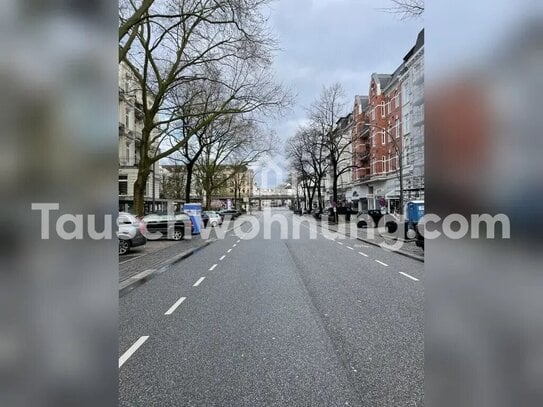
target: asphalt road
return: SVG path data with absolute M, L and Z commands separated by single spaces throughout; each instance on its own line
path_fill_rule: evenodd
M 301 218 L 284 211 L 275 211 L 300 229 L 300 239 L 280 238 L 279 222 L 271 223 L 271 239 L 265 239 L 262 232 L 255 239 L 245 239 L 232 233 L 120 298 L 119 405 L 127 406 L 423 406 L 423 363 L 424 353 L 423 330 L 423 263 L 337 235 L 324 237 L 321 229 L 300 223 Z M 239 235 L 251 230 L 251 225 L 245 225 Z M 259 223 L 262 227 L 265 219 L 260 214 Z M 312 233 L 318 233 L 317 239 L 310 239 Z

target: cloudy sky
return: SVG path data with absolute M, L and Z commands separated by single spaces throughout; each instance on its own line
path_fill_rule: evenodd
M 412 20 L 402 21 L 396 16 L 378 10 L 391 4 L 386 0 L 277 0 L 272 6 L 270 14 L 270 24 L 279 40 L 281 50 L 277 55 L 274 68 L 278 79 L 291 89 L 296 96 L 295 104 L 290 112 L 282 119 L 270 124 L 282 141 L 293 135 L 298 125 L 305 121 L 305 109 L 319 94 L 322 86 L 338 82 L 343 84 L 349 105 L 356 94 L 367 94 L 371 72 L 392 73 L 415 42 L 417 34 L 423 26 L 423 20 Z M 264 186 L 273 186 L 282 175 L 277 176 L 260 177 L 258 183 Z M 270 166 L 283 166 L 285 160 L 281 157 L 276 157 Z

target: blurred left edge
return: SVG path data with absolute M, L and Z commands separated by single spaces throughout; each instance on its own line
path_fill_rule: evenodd
M 102 0 L 92 1 L 4 0 L 0 3 L 0 81 L 2 85 L 0 168 L 1 209 L 0 214 L 0 406 L 108 406 L 117 404 L 117 259 L 116 238 L 92 239 L 88 233 L 88 215 L 94 215 L 96 231 L 103 231 L 109 215 L 115 220 L 117 209 L 117 71 L 118 7 L 116 2 Z M 42 210 L 32 210 L 32 204 L 52 204 L 47 232 L 43 230 Z M 62 238 L 56 231 L 59 222 L 66 232 Z M 83 238 L 71 232 L 83 225 Z M 67 219 L 83 219 L 82 225 L 76 225 Z

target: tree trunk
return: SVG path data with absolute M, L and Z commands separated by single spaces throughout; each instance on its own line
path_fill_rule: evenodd
M 205 203 L 205 208 L 206 210 L 210 210 L 211 208 L 211 201 L 212 197 L 211 196 L 212 192 L 211 189 L 205 189 L 206 194 Z
M 322 211 L 323 207 L 322 200 L 321 181 L 320 179 L 317 184 L 317 189 L 318 203 L 319 211 Z
M 185 194 L 185 202 L 188 203 L 190 202 L 190 197 L 191 187 L 193 175 L 194 163 L 189 162 L 186 166 L 186 173 Z
M 144 216 L 145 202 L 145 192 L 148 178 L 151 172 L 149 165 L 142 162 L 139 163 L 138 169 L 138 173 L 137 178 L 134 184 L 134 192 L 133 190 L 134 198 L 134 208 L 136 216 L 140 217 Z

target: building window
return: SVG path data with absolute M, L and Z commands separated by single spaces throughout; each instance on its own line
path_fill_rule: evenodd
M 127 129 L 127 131 L 130 126 L 130 118 L 129 109 L 127 105 L 126 104 L 125 111 L 125 125 Z
M 119 175 L 119 195 L 127 195 L 128 193 L 128 179 L 127 175 Z
M 402 84 L 402 97 L 403 103 L 404 105 L 410 102 L 410 91 L 407 80 Z
M 381 116 L 384 117 L 385 117 L 386 114 L 385 109 L 385 102 L 383 102 L 385 101 L 381 102 Z
M 386 165 L 386 161 L 384 156 L 382 156 L 381 161 L 381 172 L 384 173 L 386 172 L 385 165 Z
M 408 134 L 410 131 L 410 118 L 409 113 L 406 113 L 404 116 L 403 129 L 403 134 Z
M 371 119 L 372 121 L 375 120 L 375 107 L 372 107 L 371 112 Z
M 394 100 L 395 100 L 394 107 L 397 108 L 399 107 L 400 103 L 400 97 L 399 93 L 396 93 Z
M 386 135 L 384 131 L 382 132 L 381 133 L 381 144 L 384 145 L 386 144 Z

